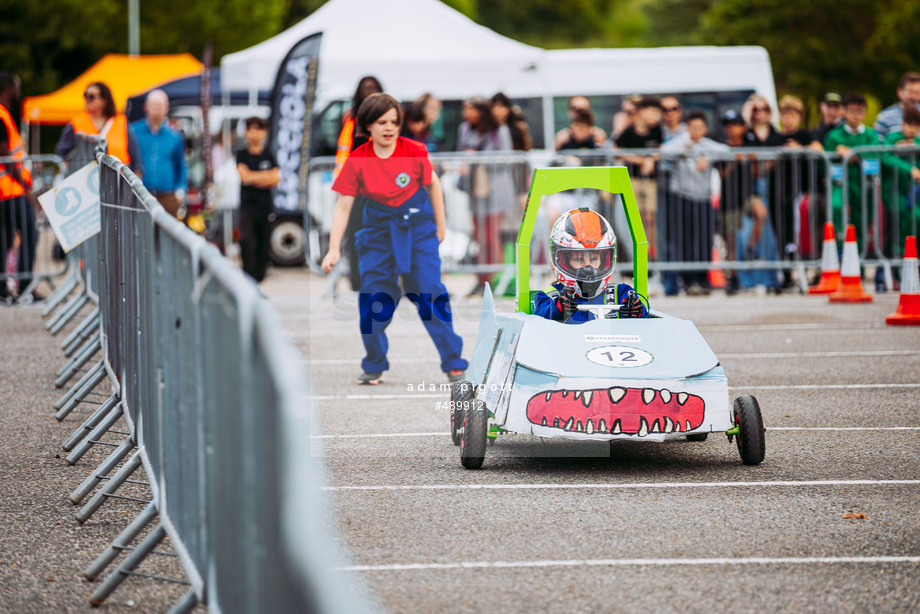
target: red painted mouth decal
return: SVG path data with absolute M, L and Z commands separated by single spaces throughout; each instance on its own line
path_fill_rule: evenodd
M 698 428 L 702 423 L 705 411 L 705 403 L 701 397 L 684 392 L 674 393 L 666 389 L 612 387 L 608 389 L 579 391 L 555 390 L 542 392 L 532 397 L 527 404 L 527 418 L 534 424 L 589 434 L 602 433 L 636 435 L 643 437 L 650 433 L 662 433 L 685 432 Z

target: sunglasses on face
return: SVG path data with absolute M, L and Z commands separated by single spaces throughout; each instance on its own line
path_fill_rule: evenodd
M 96 99 L 102 97 L 92 92 L 87 92 L 83 94 L 85 101 L 92 101 Z
M 770 107 L 756 106 L 751 108 L 753 112 L 770 112 Z
M 680 110 L 681 106 L 674 106 L 672 107 L 662 107 L 662 111 L 665 112 L 672 112 Z

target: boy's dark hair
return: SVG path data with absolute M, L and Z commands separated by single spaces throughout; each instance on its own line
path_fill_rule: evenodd
M 636 105 L 638 109 L 648 108 L 652 107 L 660 109 L 661 107 L 661 99 L 656 96 L 644 96 Z
M 920 111 L 915 107 L 909 107 L 904 109 L 902 123 L 903 124 L 907 123 L 913 125 L 920 125 Z
M 912 71 L 904 73 L 901 77 L 899 83 L 899 88 L 902 89 L 909 83 L 920 82 L 920 73 Z
M 843 98 L 843 103 L 844 107 L 851 105 L 857 105 L 865 107 L 867 106 L 867 104 L 865 96 L 859 92 L 851 91 L 846 94 Z
M 707 118 L 705 112 L 698 110 L 694 110 L 687 114 L 687 115 L 684 121 L 688 123 L 693 120 L 700 120 L 708 126 Z
M 263 118 L 256 116 L 252 116 L 245 119 L 245 125 L 248 130 L 253 126 L 263 130 L 266 130 L 268 126 L 268 122 Z
M 401 105 L 396 99 L 389 95 L 384 93 L 374 93 L 367 97 L 362 103 L 358 110 L 356 119 L 357 123 L 357 135 L 364 136 L 368 134 L 367 127 L 375 122 L 391 109 L 396 109 L 397 115 L 397 123 L 400 127 L 403 122 L 403 111 Z
M 594 114 L 590 109 L 577 108 L 573 110 L 573 117 L 570 123 L 578 123 L 585 124 L 593 127 L 595 119 Z

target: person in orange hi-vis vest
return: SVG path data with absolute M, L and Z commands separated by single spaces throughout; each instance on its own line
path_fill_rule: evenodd
M 383 93 L 383 88 L 378 79 L 372 76 L 364 76 L 359 82 L 352 100 L 352 105 L 343 118 L 343 126 L 337 142 L 336 159 L 334 177 L 338 175 L 352 151 L 368 141 L 368 137 L 357 134 L 355 119 L 358 110 L 362 102 L 373 93 Z M 358 254 L 354 244 L 354 234 L 361 229 L 363 217 L 363 202 L 359 197 L 353 205 L 344 237 L 344 241 L 350 266 L 349 277 L 353 292 L 357 292 L 361 286 L 361 279 L 358 267 Z
M 24 165 L 25 155 L 21 138 L 11 112 L 20 99 L 21 81 L 13 72 L 0 72 L 0 158 L 6 158 L 6 162 L 0 164 L 0 254 L 5 272 L 11 276 L 7 279 L 0 279 L 0 300 L 6 301 L 11 293 L 30 286 L 37 236 L 33 207 L 35 202 L 32 192 L 32 178 L 29 169 Z M 29 299 L 42 298 L 33 292 Z M 9 261 L 12 271 L 5 268 Z
M 143 170 L 140 153 L 134 131 L 123 114 L 118 113 L 110 88 L 103 82 L 95 82 L 88 85 L 84 92 L 84 100 L 85 110 L 76 116 L 65 128 L 55 148 L 55 152 L 64 159 L 76 148 L 76 132 L 103 136 L 107 142 L 107 153 L 117 158 L 130 167 L 136 174 L 141 175 Z M 80 166 L 90 162 L 90 160 L 75 161 Z

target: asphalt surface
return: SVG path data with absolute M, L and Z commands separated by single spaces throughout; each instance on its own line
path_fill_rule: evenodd
M 760 402 L 766 427 L 767 457 L 759 467 L 742 465 L 736 446 L 715 433 L 705 442 L 578 444 L 521 435 L 500 435 L 479 471 L 464 470 L 448 433 L 447 398 L 435 351 L 411 305 L 402 303 L 390 330 L 390 369 L 379 386 L 359 387 L 353 383 L 363 354 L 353 296 L 325 297 L 322 280 L 312 279 L 305 293 L 275 291 L 274 279 L 265 285 L 310 366 L 320 431 L 312 434 L 324 445 L 339 524 L 357 570 L 383 605 L 393 612 L 535 612 L 916 612 L 920 604 L 920 327 L 887 327 L 883 319 L 897 307 L 897 293 L 878 295 L 872 304 L 830 305 L 825 297 L 756 295 L 654 298 L 655 309 L 693 321 L 724 365 L 732 396 L 754 394 Z M 464 338 L 467 357 L 474 347 L 481 299 L 464 297 L 471 278 L 448 277 L 457 329 Z M 513 310 L 511 300 L 501 300 L 499 310 Z
M 735 446 L 716 433 L 705 442 L 578 444 L 520 435 L 501 435 L 478 472 L 463 469 L 448 433 L 447 393 L 434 348 L 411 306 L 403 302 L 389 332 L 391 369 L 378 387 L 355 386 L 362 352 L 354 295 L 326 296 L 325 280 L 291 268 L 273 271 L 263 287 L 310 367 L 317 431 L 302 434 L 324 448 L 337 527 L 351 559 L 350 568 L 364 579 L 383 608 L 392 612 L 791 612 L 920 612 L 920 327 L 885 327 L 884 317 L 895 310 L 898 294 L 878 295 L 872 304 L 830 306 L 825 298 L 794 295 L 653 298 L 655 309 L 693 321 L 724 365 L 732 395 L 755 394 L 763 411 L 768 449 L 763 465 L 743 466 Z M 54 421 L 52 405 L 63 392 L 53 387 L 53 374 L 65 361 L 58 344 L 75 323 L 56 338 L 44 331 L 39 307 L 0 308 L 0 336 L 3 340 L 0 418 L 0 612 L 87 612 L 92 587 L 79 574 L 141 508 L 135 501 L 111 500 L 81 528 L 67 497 L 109 450 L 98 445 L 73 468 L 59 458 L 60 444 L 94 408 L 81 406 L 61 424 Z M 96 612 L 164 612 L 186 590 L 182 585 L 132 577 Z M 464 297 L 473 280 L 467 276 L 447 276 L 457 328 L 469 357 L 474 347 L 481 299 Z M 140 572 L 181 579 L 181 570 L 171 557 L 149 557 Z M 149 499 L 141 470 L 120 494 Z M 500 300 L 499 310 L 512 310 L 511 300 Z

